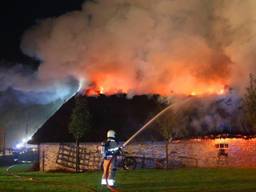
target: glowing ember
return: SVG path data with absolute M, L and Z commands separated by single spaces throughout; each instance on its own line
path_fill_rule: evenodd
M 216 89 L 212 88 L 207 88 L 209 89 L 201 89 L 193 90 L 190 94 L 190 96 L 205 95 L 224 95 L 226 92 L 225 88 L 214 88 Z M 224 87 L 223 85 L 222 87 Z
M 100 94 L 104 94 L 104 87 L 101 86 L 100 89 Z
M 194 90 L 191 94 L 191 96 L 196 96 L 197 94 Z
M 225 92 L 224 88 L 223 90 L 222 88 L 218 93 L 219 95 L 223 95 Z

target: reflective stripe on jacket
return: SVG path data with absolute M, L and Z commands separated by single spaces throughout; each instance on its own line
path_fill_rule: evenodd
M 114 154 L 118 152 L 119 149 L 118 142 L 117 142 L 113 139 L 108 139 L 106 143 L 104 145 L 104 151 L 103 155 L 105 159 L 105 157 L 110 157 L 114 155 Z

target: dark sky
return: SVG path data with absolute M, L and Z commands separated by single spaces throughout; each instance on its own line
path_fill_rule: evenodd
M 42 19 L 49 17 L 55 17 L 63 14 L 70 11 L 74 10 L 78 10 L 81 8 L 81 4 L 86 0 L 1 0 L 0 3 L 0 56 L 0 60 L 4 60 L 8 61 L 12 63 L 23 63 L 30 66 L 35 67 L 39 64 L 30 58 L 22 54 L 20 47 L 20 43 L 23 32 L 27 29 L 36 24 L 36 22 Z

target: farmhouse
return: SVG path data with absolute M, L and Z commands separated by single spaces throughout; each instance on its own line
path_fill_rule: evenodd
M 105 135 L 108 129 L 115 129 L 121 142 L 127 139 L 147 121 L 152 114 L 156 114 L 159 110 L 165 107 L 165 104 L 159 103 L 158 96 L 136 96 L 131 99 L 127 99 L 125 95 L 116 95 L 108 97 L 101 95 L 97 97 L 88 97 L 88 104 L 89 110 L 92 116 L 91 120 L 92 128 L 90 132 L 81 140 L 80 153 L 80 170 L 95 170 L 100 169 L 101 161 L 101 156 L 100 152 L 101 142 L 105 140 Z M 194 135 L 190 137 L 177 138 L 169 142 L 168 146 L 169 150 L 169 161 L 170 166 L 175 167 L 185 166 L 190 167 L 256 167 L 256 140 L 252 135 L 235 133 L 235 135 L 223 129 L 223 132 L 211 133 L 199 136 Z M 68 132 L 68 125 L 74 104 L 74 98 L 72 98 L 59 109 L 34 135 L 31 143 L 38 144 L 39 148 L 40 171 L 67 170 L 74 170 L 75 154 L 75 149 L 72 136 Z M 158 167 L 159 161 L 165 157 L 165 144 L 159 133 L 153 128 L 150 132 L 142 135 L 143 140 L 139 140 L 127 146 L 126 150 L 130 156 L 136 157 L 137 162 L 137 167 Z M 154 139 L 150 136 L 154 134 Z

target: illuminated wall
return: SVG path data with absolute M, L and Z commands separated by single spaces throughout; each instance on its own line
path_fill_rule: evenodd
M 230 138 L 225 139 L 195 139 L 175 141 L 169 144 L 169 149 L 170 153 L 169 156 L 172 162 L 180 162 L 180 164 L 186 166 L 209 167 L 256 167 L 256 139 Z
M 230 139 L 193 139 L 172 141 L 169 145 L 169 163 L 170 167 L 256 167 L 256 139 L 250 139 L 236 138 Z M 165 142 L 145 142 L 143 143 L 135 143 L 128 145 L 125 149 L 129 154 L 131 156 L 135 156 L 137 159 L 137 168 L 156 168 L 157 166 L 156 159 L 161 159 L 165 158 Z M 74 170 L 61 165 L 57 160 L 61 145 L 58 143 L 45 143 L 40 145 L 40 171 L 63 170 Z M 101 156 L 99 151 L 100 143 L 84 143 L 80 145 L 98 156 L 97 161 L 90 162 L 89 170 L 100 169 L 100 158 Z M 144 162 L 142 166 L 142 161 Z

